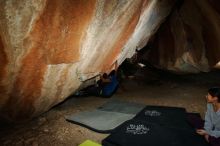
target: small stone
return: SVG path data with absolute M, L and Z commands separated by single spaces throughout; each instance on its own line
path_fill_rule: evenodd
M 47 121 L 48 120 L 44 117 L 40 118 L 38 120 L 38 125 L 41 125 Z
M 44 128 L 46 129 L 42 130 L 47 133 L 48 131 L 49 133 L 49 129 Z
M 80 130 L 77 131 L 82 134 L 83 132 Z
M 33 137 L 30 138 L 25 140 L 25 144 L 29 144 L 36 139 Z

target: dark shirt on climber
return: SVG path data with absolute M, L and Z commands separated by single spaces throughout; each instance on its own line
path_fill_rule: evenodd
M 116 74 L 112 74 L 114 75 L 110 75 L 109 79 L 112 80 L 107 84 L 105 85 L 101 91 L 101 96 L 108 97 L 109 97 L 114 94 L 114 93 L 117 89 L 119 83 L 117 79 Z

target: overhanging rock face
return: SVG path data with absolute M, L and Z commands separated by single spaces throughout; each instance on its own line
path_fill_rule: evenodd
M 110 1 L 104 0 L 25 0 L 21 1 L 15 0 L 0 0 L 0 108 L 1 118 L 22 120 L 32 118 L 49 109 L 62 101 L 77 89 L 82 84 L 82 80 L 85 80 L 101 72 L 110 72 L 112 65 L 117 59 L 120 64 L 125 58 L 133 55 L 136 48 L 141 48 L 146 45 L 150 36 L 154 34 L 162 22 L 169 13 L 174 3 L 174 0 L 159 1 L 161 0 L 112 0 Z
M 205 72 L 209 71 L 212 67 L 220 68 L 220 0 L 185 0 L 180 7 L 176 7 L 172 12 L 169 17 L 166 21 L 161 27 L 158 32 L 155 36 L 152 44 L 152 48 L 149 52 L 145 54 L 144 58 L 151 62 L 156 67 L 181 73 L 192 73 Z

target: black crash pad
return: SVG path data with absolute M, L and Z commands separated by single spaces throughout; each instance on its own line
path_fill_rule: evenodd
M 185 108 L 175 107 L 157 106 L 147 106 L 137 114 L 134 118 L 136 120 L 140 120 L 145 121 L 149 123 L 154 123 L 159 125 L 163 125 L 168 127 L 172 127 L 182 129 L 192 130 L 192 127 L 188 124 L 187 119 L 187 114 Z
M 102 145 L 105 146 L 209 146 L 207 142 L 204 139 L 204 138 L 198 135 L 194 132 L 187 130 L 180 129 L 171 127 L 167 127 L 167 126 L 150 123 L 144 121 L 136 120 L 129 120 L 120 126 L 110 135 L 102 141 Z

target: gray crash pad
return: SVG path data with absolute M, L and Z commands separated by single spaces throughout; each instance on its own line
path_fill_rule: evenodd
M 94 131 L 101 133 L 110 133 L 117 127 L 126 121 L 131 119 L 139 112 L 145 107 L 145 105 L 117 100 L 114 99 L 109 101 L 95 110 L 90 111 L 86 111 L 75 114 L 69 115 L 65 117 L 67 121 L 80 125 Z
M 82 126 L 97 132 L 102 133 L 111 133 L 116 127 L 120 125 L 124 122 L 133 118 L 136 115 L 131 114 L 127 114 L 114 112 L 104 111 L 96 110 L 91 111 L 81 112 L 81 113 L 69 116 L 66 116 L 66 120 L 71 122 Z

